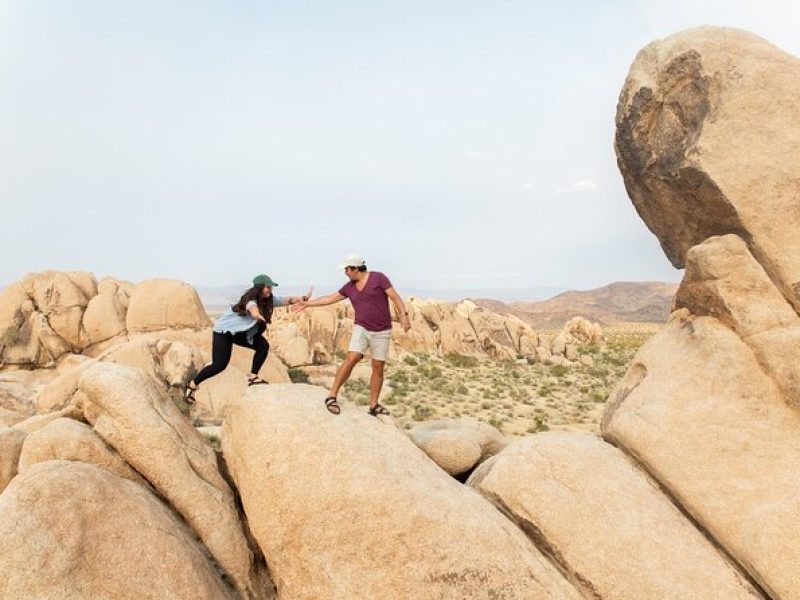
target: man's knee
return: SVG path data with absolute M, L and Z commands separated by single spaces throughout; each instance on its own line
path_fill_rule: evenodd
M 376 360 L 372 360 L 371 363 L 372 368 L 372 372 L 378 375 L 383 375 L 384 371 L 385 362 Z
M 349 351 L 346 358 L 346 363 L 350 365 L 354 365 L 361 361 L 364 355 L 353 351 Z

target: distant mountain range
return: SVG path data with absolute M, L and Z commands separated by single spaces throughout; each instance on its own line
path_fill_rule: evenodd
M 518 301 L 506 303 L 494 299 L 478 298 L 473 300 L 479 305 L 498 313 L 515 315 L 537 328 L 552 328 L 559 327 L 574 316 L 580 316 L 603 324 L 623 322 L 666 322 L 678 284 L 659 282 L 616 282 L 596 289 L 581 291 L 569 290 L 544 301 Z
M 481 297 L 480 290 L 448 290 L 400 289 L 403 295 L 454 301 L 470 298 L 477 304 L 500 314 L 513 314 L 537 328 L 557 328 L 576 315 L 604 324 L 619 322 L 664 322 L 669 314 L 673 298 L 678 284 L 662 282 L 616 282 L 596 289 L 579 291 L 545 287 L 513 290 L 491 290 L 491 298 Z M 209 312 L 218 312 L 227 308 L 236 301 L 244 290 L 241 286 L 196 286 L 200 297 Z M 275 291 L 283 295 L 300 295 L 307 292 L 307 288 L 287 286 Z M 331 286 L 324 286 L 314 291 L 316 296 L 329 293 L 337 288 Z

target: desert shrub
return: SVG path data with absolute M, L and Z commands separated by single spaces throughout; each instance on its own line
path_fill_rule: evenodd
M 466 368 L 473 368 L 478 366 L 479 362 L 477 358 L 460 354 L 456 352 L 450 352 L 444 355 L 444 360 L 455 367 Z
M 309 379 L 308 374 L 304 370 L 297 368 L 291 368 L 288 370 L 288 374 L 292 383 L 308 383 Z
M 403 361 L 406 365 L 413 366 L 417 366 L 419 363 L 415 357 L 411 355 L 408 355 L 404 356 Z
M 546 397 L 551 395 L 552 394 L 552 390 L 550 387 L 546 386 L 541 386 L 538 391 L 538 395 L 541 397 Z
M 591 397 L 593 401 L 598 403 L 605 402 L 608 396 L 605 392 L 595 390 L 597 391 L 592 392 L 592 393 Z
M 351 379 L 346 384 L 347 395 L 358 405 L 365 405 L 369 403 L 369 384 L 366 380 L 360 379 Z
M 342 360 L 346 358 L 347 354 L 344 350 L 335 350 L 335 356 L 337 359 Z
M 392 383 L 408 383 L 409 379 L 408 373 L 405 371 L 399 370 L 391 375 Z
M 562 377 L 568 373 L 569 369 L 564 365 L 553 365 L 550 370 L 551 374 L 556 377 Z
M 608 367 L 596 366 L 588 369 L 588 373 L 593 377 L 599 378 L 603 378 L 610 373 Z
M 465 395 L 469 393 L 469 389 L 465 384 L 461 383 L 459 383 L 455 391 L 459 394 Z
M 436 365 L 421 365 L 417 368 L 421 375 L 427 379 L 433 380 L 442 377 L 443 372 L 442 372 L 441 368 Z
M 430 388 L 435 391 L 445 394 L 452 394 L 454 390 L 447 380 L 442 377 L 440 377 L 433 380 L 430 385 Z
M 626 357 L 622 357 L 611 355 L 606 355 L 603 362 L 616 366 L 623 366 L 627 364 L 628 360 Z
M 546 415 L 538 414 L 534 418 L 533 423 L 527 430 L 528 433 L 534 433 L 549 430 L 548 420 Z
M 414 406 L 414 411 L 412 417 L 415 421 L 422 421 L 431 418 L 435 413 L 433 409 L 429 406 L 419 404 Z

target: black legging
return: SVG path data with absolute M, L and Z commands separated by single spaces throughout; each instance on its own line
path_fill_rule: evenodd
M 228 366 L 231 357 L 233 344 L 255 350 L 252 364 L 251 373 L 257 376 L 268 355 L 269 349 L 269 343 L 263 336 L 260 329 L 253 339 L 253 344 L 248 344 L 246 332 L 240 332 L 235 334 L 214 332 L 212 343 L 212 363 L 203 368 L 194 379 L 195 385 L 200 385 L 203 381 L 220 373 Z

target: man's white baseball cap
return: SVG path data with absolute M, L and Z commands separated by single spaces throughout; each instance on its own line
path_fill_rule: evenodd
M 343 263 L 339 265 L 339 268 L 352 267 L 361 267 L 365 265 L 365 262 L 363 258 L 356 254 L 351 254 L 346 256 Z

